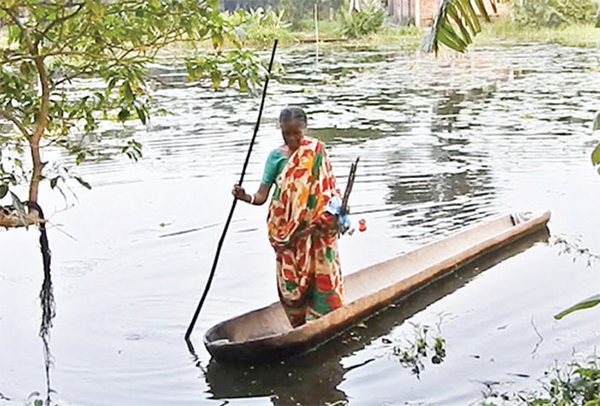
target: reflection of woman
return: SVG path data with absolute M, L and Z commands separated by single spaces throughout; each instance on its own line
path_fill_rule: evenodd
M 292 325 L 296 327 L 338 308 L 342 305 L 343 289 L 337 246 L 336 218 L 324 211 L 330 198 L 338 195 L 330 163 L 322 143 L 306 134 L 306 116 L 302 108 L 288 107 L 281 111 L 279 122 L 285 144 L 272 151 L 267 160 L 261 185 L 255 194 L 249 196 L 240 185 L 234 185 L 233 194 L 236 198 L 259 206 L 266 202 L 271 186 L 276 185 L 269 208 L 268 221 L 269 240 L 276 252 L 277 281 L 280 300 Z

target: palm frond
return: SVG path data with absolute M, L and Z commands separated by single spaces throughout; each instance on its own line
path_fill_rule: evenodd
M 434 20 L 431 30 L 424 40 L 423 47 L 425 51 L 438 53 L 440 44 L 458 52 L 464 52 L 473 41 L 473 37 L 481 31 L 480 18 L 486 21 L 490 21 L 489 13 L 484 0 L 441 0 L 438 11 Z M 490 0 L 489 3 L 493 12 L 496 12 L 495 0 Z

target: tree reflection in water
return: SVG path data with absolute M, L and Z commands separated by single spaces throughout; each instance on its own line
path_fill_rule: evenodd
M 50 370 L 53 364 L 53 360 L 50 348 L 50 334 L 56 312 L 51 275 L 51 251 L 49 245 L 45 224 L 43 223 L 39 225 L 40 235 L 39 241 L 43 262 L 44 277 L 39 297 L 40 299 L 42 311 L 42 318 L 39 333 L 43 343 L 45 367 L 46 385 L 46 393 L 45 406 L 51 406 L 51 395 L 53 391 L 51 387 Z M 42 219 L 44 218 L 41 210 L 38 205 L 35 209 L 39 212 Z

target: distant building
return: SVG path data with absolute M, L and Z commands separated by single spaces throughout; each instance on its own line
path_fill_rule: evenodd
M 387 0 L 387 4 L 388 14 L 397 22 L 404 25 L 413 25 L 425 28 L 430 27 L 437 12 L 440 0 Z M 507 1 L 500 3 L 496 3 L 497 11 L 493 16 L 505 15 L 510 12 Z M 488 0 L 484 0 L 488 11 L 493 11 Z
M 256 9 L 260 7 L 263 8 L 275 7 L 278 3 L 277 1 L 273 0 L 221 0 L 220 2 L 222 10 L 232 12 L 238 9 L 246 9 L 244 10 Z

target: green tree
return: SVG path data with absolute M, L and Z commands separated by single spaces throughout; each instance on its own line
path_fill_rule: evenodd
M 6 194 L 9 186 L 30 177 L 29 202 L 38 202 L 39 182 L 44 179 L 44 163 L 40 147 L 51 143 L 65 148 L 77 156 L 77 163 L 83 161 L 89 152 L 75 139 L 98 129 L 100 120 L 113 116 L 120 120 L 137 119 L 146 124 L 151 108 L 151 99 L 147 86 L 146 65 L 158 57 L 160 50 L 173 44 L 211 42 L 213 50 L 201 57 L 187 62 L 192 79 L 209 78 L 216 88 L 223 81 L 246 90 L 249 80 L 257 80 L 259 69 L 253 53 L 243 50 L 234 26 L 218 9 L 218 0 L 0 0 L 0 119 L 11 124 L 13 129 L 0 134 L 0 199 Z M 77 89 L 74 80 L 83 78 L 100 78 L 103 85 L 94 89 Z M 122 148 L 130 157 L 137 158 L 141 153 L 141 145 L 131 140 Z M 29 153 L 31 161 L 24 166 L 32 171 L 24 170 L 22 155 Z M 225 42 L 235 45 L 228 52 L 223 49 Z M 60 178 L 49 179 L 53 188 Z M 77 178 L 84 186 L 90 187 L 84 180 Z

